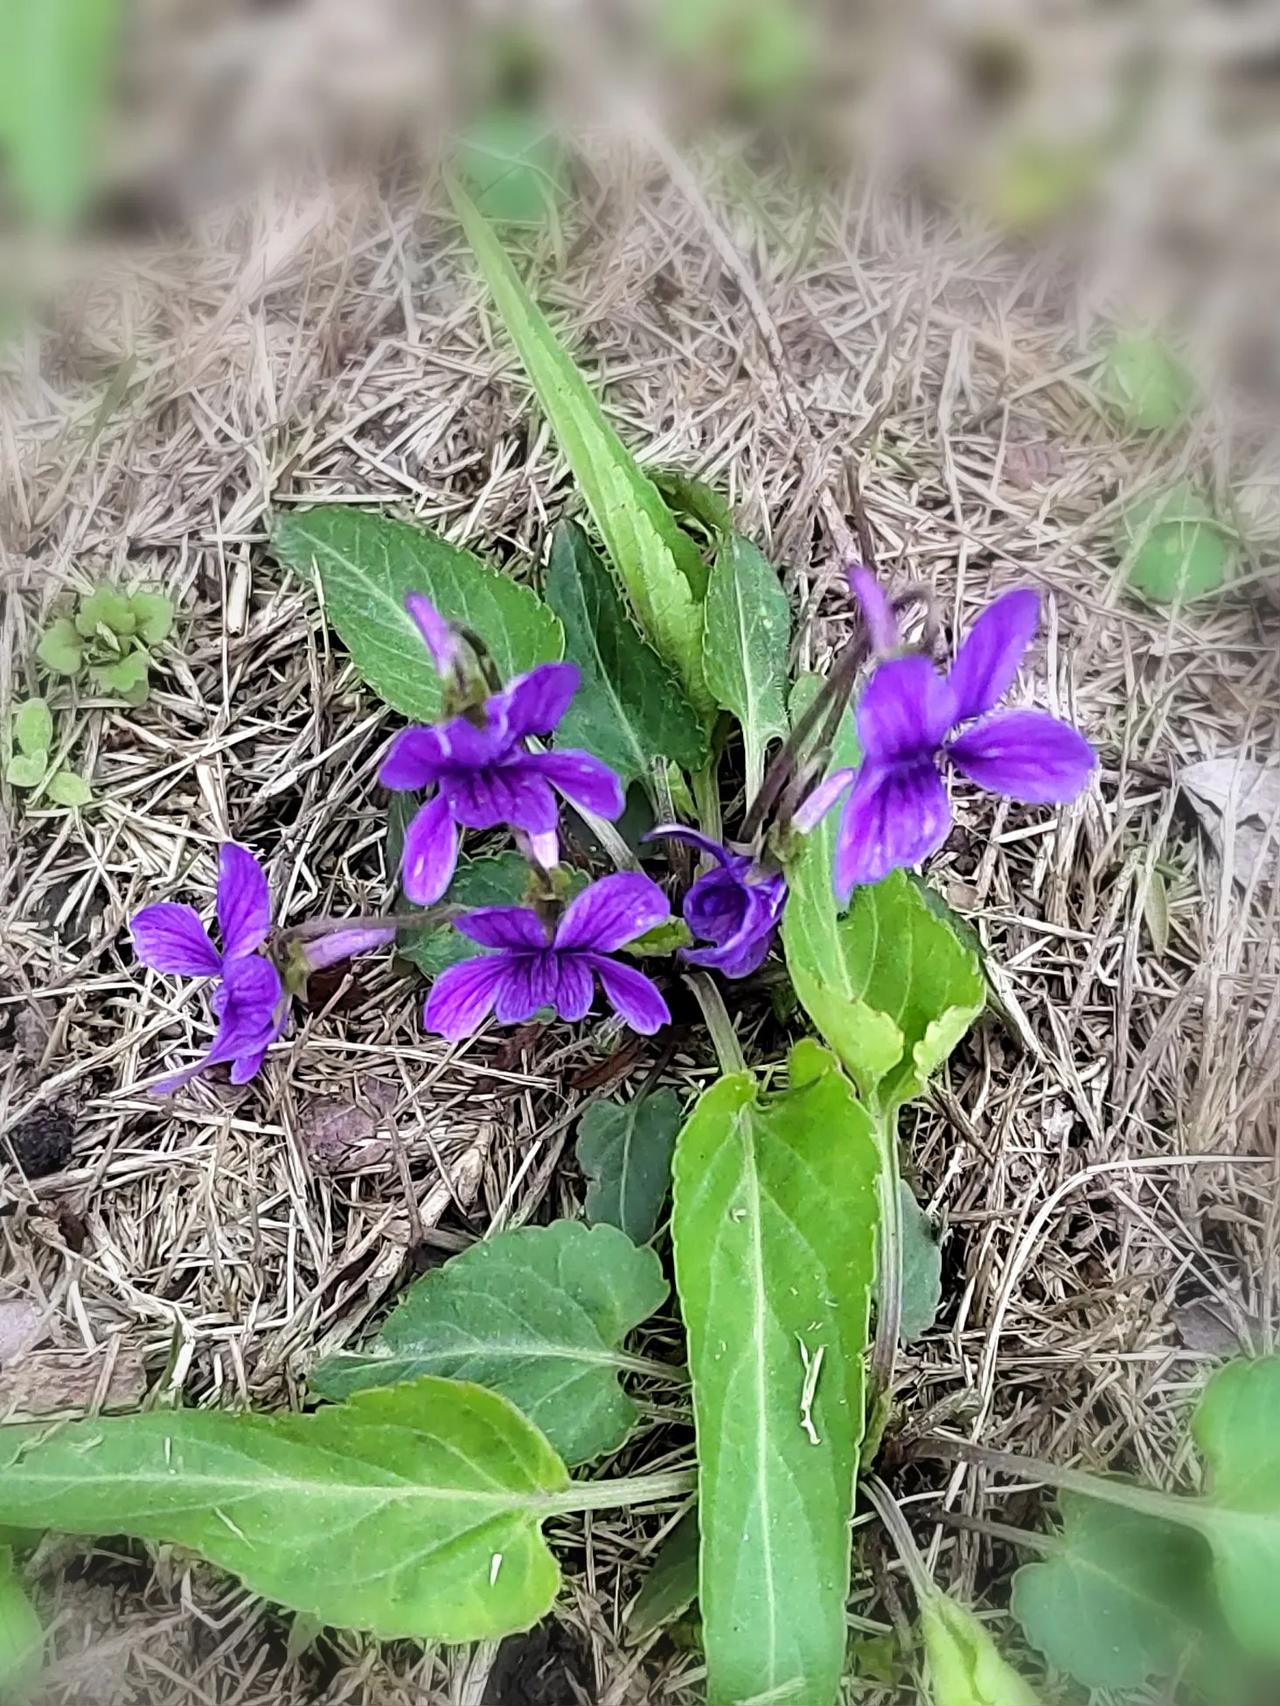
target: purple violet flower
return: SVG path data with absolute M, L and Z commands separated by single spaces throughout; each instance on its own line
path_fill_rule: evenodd
M 220 953 L 193 907 L 164 901 L 139 910 L 129 924 L 136 955 L 145 966 L 166 973 L 217 978 L 210 1004 L 219 1023 L 209 1051 L 192 1066 L 153 1085 L 153 1094 L 173 1092 L 211 1065 L 230 1061 L 232 1084 L 244 1084 L 258 1072 L 268 1047 L 282 1034 L 288 1019 L 289 999 L 277 966 L 259 953 L 271 927 L 270 895 L 266 877 L 254 855 L 238 844 L 229 843 L 220 848 L 215 910 L 223 947 Z M 340 926 L 306 946 L 302 959 L 310 971 L 395 940 L 396 927 Z
M 408 826 L 404 842 L 403 881 L 406 896 L 417 905 L 432 905 L 445 894 L 454 873 L 459 849 L 459 828 L 486 829 L 507 825 L 527 836 L 532 857 L 546 868 L 558 863 L 558 810 L 555 791 L 581 809 L 611 820 L 620 815 L 625 800 L 619 779 L 603 762 L 583 750 L 570 749 L 533 753 L 527 749 L 527 736 L 550 734 L 562 718 L 581 680 L 577 667 L 566 662 L 538 666 L 483 703 L 477 722 L 463 715 L 437 725 L 409 727 L 395 737 L 378 777 L 390 790 L 435 790 Z
M 682 913 L 692 935 L 713 945 L 682 951 L 682 958 L 691 963 L 716 969 L 731 979 L 743 978 L 756 971 L 770 950 L 787 898 L 787 883 L 782 873 L 765 873 L 746 855 L 735 852 L 699 832 L 676 824 L 657 826 L 646 839 L 665 837 L 688 843 L 715 860 L 719 867 L 696 878 L 683 898 Z
M 196 1064 L 152 1086 L 155 1094 L 173 1092 L 212 1064 L 231 1061 L 231 1081 L 244 1084 L 258 1072 L 267 1048 L 283 1032 L 289 1005 L 276 967 L 258 953 L 270 929 L 270 899 L 266 878 L 253 854 L 233 842 L 220 849 L 215 909 L 223 948 L 221 954 L 192 906 L 165 902 L 143 908 L 131 919 L 130 930 L 138 959 L 153 970 L 183 975 L 216 977 L 219 981 L 210 1002 L 219 1023 L 210 1049 Z
M 665 1000 L 648 975 L 611 957 L 619 948 L 641 936 L 669 915 L 668 903 L 655 882 L 637 873 L 619 873 L 589 884 L 566 908 L 551 934 L 534 910 L 521 907 L 480 908 L 454 920 L 456 928 L 471 940 L 496 951 L 452 965 L 437 977 L 425 1005 L 424 1026 L 454 1041 L 475 1031 L 492 1009 L 501 1024 L 521 1023 L 549 1006 L 565 1021 L 580 1021 L 591 1007 L 596 976 L 610 1005 L 633 1030 L 650 1036 L 671 1019 Z
M 457 635 L 451 624 L 437 611 L 426 596 L 418 593 L 409 593 L 405 599 L 405 608 L 417 627 L 438 674 L 446 678 L 456 669 L 459 659 L 459 643 Z
M 1063 803 L 1081 793 L 1097 760 L 1092 748 L 1076 729 L 1045 712 L 1032 709 L 993 710 L 1013 682 L 1038 621 L 1038 594 L 1021 588 L 1001 596 L 978 619 L 959 648 L 945 680 L 924 655 L 908 654 L 878 664 L 857 706 L 857 729 L 863 760 L 860 768 L 839 770 L 818 786 L 796 814 L 796 828 L 810 830 L 848 791 L 836 847 L 834 884 L 838 899 L 846 901 L 855 885 L 877 882 L 895 868 L 915 865 L 943 844 L 950 827 L 950 809 L 939 766 L 945 762 L 982 787 L 1024 803 Z

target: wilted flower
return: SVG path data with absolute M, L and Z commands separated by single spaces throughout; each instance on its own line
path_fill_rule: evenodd
M 167 973 L 217 978 L 210 1004 L 219 1023 L 209 1051 L 192 1066 L 155 1084 L 158 1095 L 174 1091 L 211 1065 L 230 1061 L 232 1083 L 244 1084 L 258 1072 L 268 1047 L 281 1035 L 287 1022 L 289 999 L 277 966 L 259 953 L 272 925 L 267 879 L 254 855 L 238 844 L 228 843 L 220 849 L 215 911 L 222 947 L 220 952 L 195 910 L 186 904 L 160 902 L 139 910 L 129 925 L 137 958 L 151 969 Z M 394 939 L 394 927 L 340 927 L 307 945 L 303 958 L 310 971 Z
M 685 950 L 682 957 L 689 962 L 719 970 L 728 978 L 742 978 L 757 970 L 770 949 L 786 902 L 787 886 L 783 874 L 764 872 L 752 859 L 682 825 L 661 825 L 646 838 L 666 837 L 688 843 L 716 860 L 718 868 L 705 873 L 693 881 L 684 898 L 681 911 L 692 935 L 713 945 Z
M 837 840 L 834 879 L 837 896 L 845 901 L 855 885 L 878 881 L 893 869 L 916 864 L 942 844 L 950 828 L 950 809 L 939 766 L 945 762 L 981 786 L 1024 803 L 1062 803 L 1081 793 L 1096 762 L 1092 748 L 1076 729 L 1044 712 L 1030 709 L 992 710 L 1013 681 L 1039 619 L 1037 593 L 1023 588 L 1004 594 L 981 615 L 959 648 L 948 677 L 940 676 L 928 658 L 915 654 L 888 659 L 876 668 L 857 706 L 857 724 L 862 766 L 838 771 L 821 783 L 796 814 L 796 828 L 809 829 L 848 792 Z
M 578 808 L 612 820 L 622 812 L 625 797 L 618 778 L 602 761 L 578 749 L 533 754 L 526 747 L 527 736 L 549 734 L 558 725 L 579 685 L 580 673 L 572 663 L 541 664 L 484 702 L 474 720 L 462 715 L 437 725 L 409 727 L 395 738 L 378 777 L 391 790 L 435 790 L 410 823 L 404 842 L 403 883 L 407 898 L 419 905 L 432 905 L 444 895 L 452 878 L 458 855 L 460 827 L 480 830 L 506 825 L 527 835 L 534 860 L 549 868 L 558 860 L 556 791 Z
M 425 1006 L 425 1027 L 453 1041 L 476 1030 L 492 1008 L 500 1023 L 520 1023 L 547 1007 L 569 1022 L 583 1019 L 592 1004 L 596 976 L 609 1003 L 631 1028 L 648 1036 L 670 1020 L 667 1004 L 651 979 L 632 966 L 610 957 L 620 948 L 638 938 L 668 916 L 668 903 L 656 884 L 641 874 L 621 873 L 592 882 L 566 908 L 552 932 L 534 910 L 522 907 L 481 908 L 454 920 L 456 929 L 492 952 L 447 968 L 435 981 Z

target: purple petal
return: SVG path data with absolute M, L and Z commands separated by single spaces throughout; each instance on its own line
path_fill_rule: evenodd
M 634 968 L 610 959 L 601 954 L 592 953 L 583 957 L 599 976 L 605 995 L 620 1017 L 634 1030 L 644 1035 L 651 1035 L 670 1021 L 669 1009 L 658 988 L 649 977 Z
M 856 766 L 837 770 L 817 785 L 797 809 L 793 819 L 794 827 L 801 833 L 808 833 L 818 824 L 852 786 L 858 774 Z
M 559 984 L 555 955 L 544 948 L 542 952 L 524 954 L 509 960 L 509 975 L 498 987 L 495 1008 L 495 1019 L 502 1024 L 521 1023 L 531 1018 L 542 1009 L 554 1006 Z
M 957 703 L 955 721 L 964 721 L 990 710 L 1010 688 L 1037 626 L 1040 596 L 1032 589 L 1011 590 L 992 603 L 976 621 L 957 650 L 948 679 Z
M 668 902 L 656 882 L 638 873 L 619 873 L 593 882 L 571 902 L 561 917 L 555 936 L 555 946 L 559 949 L 591 949 L 610 952 L 642 935 L 669 916 Z
M 434 905 L 446 892 L 453 877 L 458 855 L 459 837 L 444 794 L 438 794 L 415 814 L 405 833 L 403 853 L 402 884 L 407 898 L 418 906 Z
M 516 830 L 515 837 L 517 848 L 529 863 L 539 865 L 545 872 L 553 869 L 559 864 L 559 842 L 557 829 L 531 834 Z
M 557 963 L 557 985 L 553 1004 L 562 1020 L 576 1023 L 585 1016 L 591 1007 L 594 991 L 591 973 L 584 957 L 572 954 L 554 955 Z
M 844 811 L 837 841 L 834 876 L 835 893 L 843 904 L 855 885 L 877 882 L 892 870 L 915 865 L 942 844 L 950 826 L 950 814 L 944 786 L 931 758 L 884 767 L 864 766 Z
M 767 957 L 774 935 L 774 926 L 770 925 L 761 931 L 741 933 L 722 946 L 684 950 L 682 957 L 687 962 L 720 971 L 724 976 L 734 979 L 745 977 L 755 972 Z
M 207 1068 L 227 1061 L 259 1061 L 268 1046 L 282 1031 L 287 1018 L 287 1006 L 280 977 L 274 966 L 259 956 L 231 961 L 212 1004 L 220 1022 L 209 1050 L 195 1064 L 151 1086 L 153 1094 L 171 1094 Z M 245 1078 L 234 1078 L 233 1082 L 245 1082 Z
M 439 732 L 436 728 L 414 726 L 402 730 L 395 736 L 378 772 L 378 781 L 392 791 L 417 791 L 435 783 L 448 762 Z
M 395 941 L 397 934 L 396 927 L 351 926 L 336 928 L 328 934 L 301 945 L 301 957 L 309 973 L 337 964 L 365 952 L 387 945 Z
M 161 902 L 144 908 L 134 915 L 129 927 L 137 958 L 145 965 L 158 971 L 195 976 L 216 975 L 221 969 L 222 961 L 206 929 L 193 908 L 182 904 Z
M 241 1085 L 251 1080 L 261 1068 L 266 1056 L 267 1046 L 261 1049 L 238 1057 L 233 1061 L 229 1075 L 230 1082 L 235 1085 Z
M 749 909 L 749 899 L 740 876 L 731 869 L 721 869 L 709 872 L 695 881 L 685 895 L 682 908 L 683 917 L 693 935 L 720 945 L 732 938 L 740 929 Z
M 501 725 L 510 739 L 518 739 L 531 734 L 545 734 L 551 732 L 562 718 L 580 683 L 580 670 L 573 663 L 546 663 L 511 681 L 504 691 L 487 701 L 486 711 L 495 724 Z
M 419 630 L 437 671 L 443 677 L 450 673 L 456 661 L 458 653 L 458 640 L 452 627 L 423 594 L 411 593 L 405 597 L 405 608 Z
M 448 968 L 436 978 L 426 1002 L 423 1019 L 425 1029 L 455 1041 L 475 1031 L 492 1008 L 497 991 L 510 974 L 512 962 L 504 954 L 472 958 Z
M 221 935 L 224 960 L 233 960 L 254 952 L 265 940 L 270 928 L 270 898 L 267 880 L 256 858 L 245 847 L 229 842 L 221 848 L 219 858 L 219 875 L 216 893 L 216 913 Z
M 447 774 L 441 785 L 452 815 L 465 826 L 476 830 L 508 825 L 531 834 L 546 834 L 557 827 L 558 809 L 549 784 L 543 777 L 528 770 L 523 754 L 520 759 L 466 773 L 460 771 Z
M 663 838 L 675 840 L 693 846 L 722 865 L 728 864 L 735 856 L 722 844 L 694 829 L 675 823 L 656 826 L 642 838 L 647 841 Z
M 878 656 L 892 652 L 900 642 L 899 626 L 891 603 L 874 574 L 862 564 L 856 564 L 849 569 L 848 577 L 850 588 L 859 605 L 872 651 Z
M 1086 786 L 1097 759 L 1091 746 L 1076 729 L 1044 712 L 1030 709 L 998 712 L 981 720 L 950 743 L 947 752 L 955 766 L 981 787 L 1024 803 L 1062 803 L 1075 798 Z
M 521 907 L 489 907 L 477 909 L 454 920 L 455 928 L 470 939 L 484 946 L 522 951 L 542 951 L 548 947 L 548 933 L 532 909 Z
M 582 750 L 568 750 L 531 755 L 525 761 L 525 768 L 537 771 L 575 807 L 610 820 L 620 817 L 625 803 L 624 791 L 616 774 L 600 760 Z
M 956 719 L 955 696 L 925 656 L 914 654 L 880 664 L 867 684 L 857 709 L 858 738 L 864 757 L 881 764 L 934 752 Z

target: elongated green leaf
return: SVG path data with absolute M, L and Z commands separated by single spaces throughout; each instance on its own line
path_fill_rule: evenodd
M 827 1051 L 808 1041 L 792 1051 L 790 1089 L 762 1098 L 751 1074 L 727 1075 L 704 1094 L 677 1142 L 673 1223 L 677 1283 L 688 1334 L 700 1471 L 700 1591 L 711 1706 L 775 1699 L 799 1706 L 831 1706 L 844 1661 L 851 1505 L 865 1405 L 863 1362 L 874 1264 L 877 1154 L 870 1119 Z
M 24 1589 L 9 1548 L 0 1546 L 0 1690 L 18 1689 L 33 1678 L 38 1668 L 44 1636 L 40 1620 Z
M 683 1615 L 696 1600 L 698 1588 L 698 1567 L 700 1542 L 697 1508 L 694 1504 L 665 1538 L 652 1560 L 642 1586 L 626 1617 L 627 1633 L 637 1643 Z
M 440 715 L 443 704 L 441 685 L 416 628 L 403 605 L 408 592 L 424 593 L 447 619 L 471 629 L 483 640 L 504 679 L 562 655 L 563 635 L 559 622 L 533 592 L 428 531 L 360 509 L 334 505 L 283 516 L 273 530 L 272 547 L 280 562 L 302 573 L 319 572 L 328 617 L 349 651 L 361 676 L 388 705 L 409 717 L 429 721 Z
M 702 657 L 708 688 L 720 706 L 733 713 L 742 727 L 748 796 L 753 796 L 763 776 L 765 749 L 771 739 L 785 739 L 788 731 L 786 696 L 789 674 L 790 609 L 775 569 L 754 544 L 736 533 L 723 541 L 713 564 L 707 595 Z
M 1198 1639 L 1193 1609 L 1194 1590 L 1206 1559 L 1202 1543 L 1188 1530 L 1065 1491 L 1058 1497 L 1062 1522 L 1061 1545 L 1046 1559 L 1022 1566 L 1014 1576 L 1011 1609 L 1030 1643 L 1044 1653 L 1050 1663 L 1089 1688 L 1124 1689 L 1138 1687 L 1153 1673 L 1168 1675 L 1178 1669 Z
M 920 1627 L 928 1661 L 927 1695 L 933 1706 L 1041 1706 L 1037 1696 L 1027 1683 L 1004 1660 L 983 1623 L 969 1611 L 942 1594 L 923 1599 L 920 1606 Z
M 41 0 L 36 4 L 10 0 L 0 8 L 0 137 L 11 182 L 26 209 L 44 224 L 66 228 L 80 214 L 88 198 L 101 159 L 100 132 L 106 107 L 122 11 L 120 0 Z
M 616 1225 L 636 1244 L 644 1244 L 653 1236 L 670 1183 L 672 1159 L 680 1120 L 680 1100 L 673 1090 L 663 1089 L 628 1102 L 604 1101 L 591 1105 L 580 1122 L 576 1146 L 577 1161 L 591 1181 L 586 1194 L 585 1212 L 588 1223 Z
M 1194 1502 L 1195 1524 L 1209 1541 L 1223 1614 L 1236 1637 L 1249 1653 L 1271 1660 L 1280 1660 L 1280 1621 L 1277 1617 L 1276 1587 L 1280 1573 L 1280 1356 L 1230 1363 L 1216 1373 L 1206 1387 L 1193 1419 L 1192 1433 L 1212 1477 L 1208 1500 Z
M 582 683 L 556 734 L 556 746 L 586 748 L 611 766 L 626 782 L 652 773 L 654 760 L 666 759 L 693 771 L 704 766 L 708 755 L 706 732 L 674 672 L 643 638 L 626 611 L 610 573 L 592 549 L 582 529 L 572 522 L 559 525 L 554 534 L 544 591 L 548 604 L 565 626 L 565 656 L 580 667 Z
M 453 1642 L 492 1638 L 529 1626 L 549 1610 L 558 1588 L 559 1571 L 538 1530 L 550 1497 L 569 1485 L 563 1465 L 541 1434 L 502 1397 L 475 1386 L 430 1378 L 361 1395 L 306 1415 L 236 1415 L 206 1411 L 160 1412 L 0 1430 L 0 1522 L 79 1533 L 121 1534 L 182 1544 L 238 1576 L 251 1590 L 330 1625 L 368 1630 L 383 1638 L 412 1637 Z
M 476 1245 L 415 1282 L 385 1324 L 372 1354 L 338 1356 L 318 1366 L 311 1379 L 312 1390 L 332 1398 L 429 1374 L 473 1380 L 501 1393 L 541 1429 L 567 1463 L 581 1463 L 618 1447 L 635 1422 L 635 1407 L 618 1385 L 618 1372 L 629 1364 L 618 1348 L 627 1333 L 662 1305 L 668 1290 L 657 1256 L 634 1245 L 619 1229 L 561 1220 L 548 1227 L 515 1229 Z
M 936 1232 L 929 1218 L 919 1205 L 909 1186 L 903 1181 L 899 1184 L 901 1241 L 902 1288 L 899 1336 L 902 1342 L 909 1343 L 927 1331 L 935 1320 L 941 1297 L 941 1253 Z
M 701 661 L 702 608 L 706 577 L 696 546 L 676 523 L 653 483 L 622 444 L 583 377 L 536 306 L 488 225 L 463 193 L 454 188 L 457 211 L 506 328 L 588 506 L 642 626 L 658 652 L 679 671 L 687 692 L 699 708 L 708 703 Z
M 977 957 L 933 911 L 906 873 L 898 870 L 878 884 L 856 889 L 849 912 L 841 917 L 832 892 L 827 856 L 833 833 L 822 824 L 791 868 L 792 891 L 782 930 L 788 966 L 800 1002 L 865 1094 L 888 1108 L 914 1097 L 963 1035 L 984 1005 L 985 989 Z

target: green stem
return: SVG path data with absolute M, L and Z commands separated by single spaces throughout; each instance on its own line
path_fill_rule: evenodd
M 603 1481 L 574 1483 L 562 1492 L 549 1495 L 539 1503 L 545 1514 L 566 1514 L 589 1510 L 623 1508 L 661 1501 L 688 1493 L 696 1486 L 697 1476 L 695 1470 L 676 1470 L 629 1477 L 620 1477 Z
M 686 1366 L 680 1364 L 668 1363 L 660 1360 L 626 1352 L 617 1352 L 614 1361 L 619 1370 L 662 1380 L 670 1384 L 685 1386 L 689 1384 L 690 1375 Z
M 739 1042 L 719 990 L 705 971 L 686 972 L 685 981 L 699 1002 L 723 1075 L 742 1074 L 748 1070 Z
M 691 784 L 700 827 L 705 835 L 718 842 L 723 839 L 723 823 L 718 786 L 718 756 L 713 754 L 707 765 L 691 775 Z
M 1208 1517 L 1195 1498 L 1151 1489 L 1061 1466 L 1048 1461 L 999 1450 L 942 1435 L 931 1435 L 913 1447 L 913 1454 L 942 1457 L 947 1460 L 966 1462 L 1133 1510 L 1137 1513 L 1201 1530 L 1207 1526 Z
M 892 1392 L 902 1314 L 902 1222 L 900 1177 L 895 1113 L 881 1109 L 873 1114 L 873 1125 L 881 1162 L 876 1179 L 880 1214 L 877 1247 L 877 1285 L 876 1330 L 870 1360 L 870 1376 L 873 1401 Z

